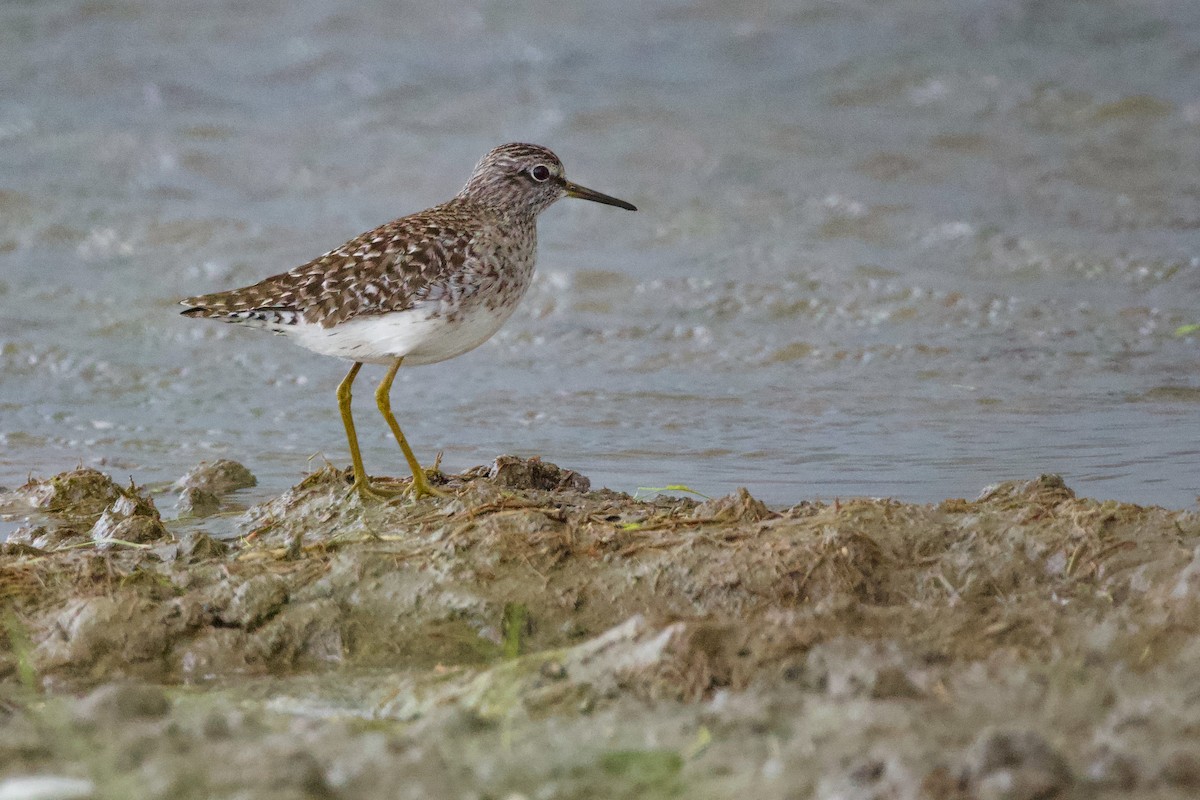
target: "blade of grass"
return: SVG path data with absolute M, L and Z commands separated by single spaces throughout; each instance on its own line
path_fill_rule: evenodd
M 522 639 L 528 624 L 528 610 L 526 605 L 519 603 L 505 603 L 502 625 L 503 647 L 503 655 L 505 659 L 515 659 L 520 655 L 522 647 Z
M 662 493 L 665 492 L 681 492 L 697 496 L 706 500 L 711 499 L 710 497 L 687 486 L 682 484 L 670 484 L 663 487 L 638 487 L 637 492 L 634 496 L 637 500 L 642 492 Z

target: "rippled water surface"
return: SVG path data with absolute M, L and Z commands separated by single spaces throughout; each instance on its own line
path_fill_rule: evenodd
M 236 457 L 260 476 L 258 496 L 279 492 L 322 458 L 349 463 L 333 392 L 346 367 L 266 334 L 176 316 L 178 297 L 249 283 L 307 260 L 380 223 L 455 194 L 480 154 L 504 140 L 531 140 L 556 149 L 574 180 L 637 203 L 638 214 L 567 200 L 542 215 L 539 279 L 517 315 L 491 342 L 452 362 L 400 372 L 393 403 L 418 454 L 456 470 L 505 454 L 540 455 L 623 491 L 683 482 L 710 495 L 744 485 L 771 503 L 864 494 L 924 500 L 975 494 L 987 482 L 1056 470 L 1084 494 L 1188 507 L 1200 487 L 1200 337 L 1176 331 L 1200 320 L 1200 3 L 1176 2 L 676 2 L 492 4 L 279 2 L 206 4 L 104 0 L 0 4 L 0 486 L 88 463 L 142 483 L 173 479 L 201 458 Z M 357 412 L 369 471 L 405 475 L 404 463 L 369 401 L 375 367 L 360 376 Z

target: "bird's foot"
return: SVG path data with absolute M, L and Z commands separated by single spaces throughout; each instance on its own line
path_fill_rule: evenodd
M 425 497 L 447 497 L 448 493 L 432 486 L 427 477 L 425 471 L 415 473 L 405 493 L 411 500 L 415 501 Z
M 365 479 L 356 479 L 347 492 L 347 497 L 355 493 L 363 502 L 376 502 L 385 503 L 406 492 L 403 490 L 388 490 L 372 485 Z

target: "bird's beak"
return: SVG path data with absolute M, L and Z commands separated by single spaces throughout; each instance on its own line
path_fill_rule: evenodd
M 633 211 L 638 210 L 635 206 L 627 202 L 564 180 L 563 187 L 568 197 L 584 199 Z

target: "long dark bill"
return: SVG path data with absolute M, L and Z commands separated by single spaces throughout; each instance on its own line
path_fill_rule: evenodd
M 635 206 L 627 202 L 604 194 L 568 181 L 564 180 L 563 185 L 567 196 L 601 203 L 633 211 L 638 210 Z

